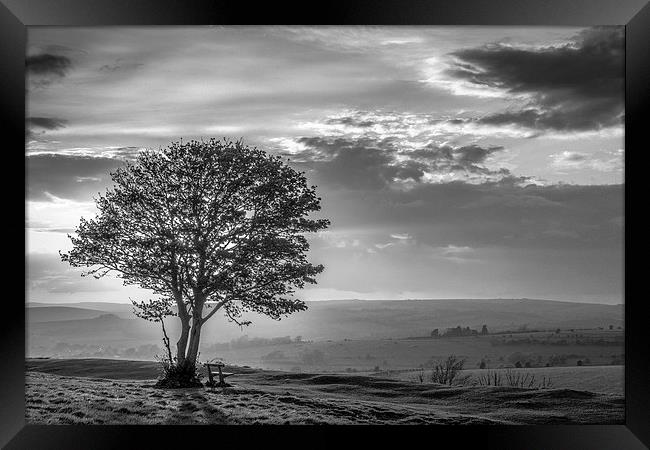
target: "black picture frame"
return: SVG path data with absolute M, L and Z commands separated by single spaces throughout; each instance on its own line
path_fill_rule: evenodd
M 242 1 L 174 0 L 0 0 L 0 61 L 1 119 L 5 159 L 4 192 L 6 242 L 20 246 L 20 213 L 26 205 L 17 192 L 16 179 L 11 177 L 25 161 L 18 148 L 24 147 L 25 89 L 25 58 L 27 27 L 42 26 L 257 24 L 316 25 L 328 24 L 415 25 L 535 25 L 554 26 L 626 25 L 625 209 L 625 385 L 626 409 L 624 425 L 594 425 L 414 427 L 300 427 L 287 431 L 285 427 L 257 427 L 249 432 L 245 427 L 207 427 L 149 426 L 49 426 L 25 425 L 24 378 L 25 337 L 24 305 L 21 301 L 20 292 L 9 294 L 9 286 L 15 288 L 21 275 L 26 278 L 24 267 L 12 260 L 10 250 L 5 250 L 5 260 L 11 263 L 7 270 L 0 333 L 2 383 L 0 387 L 0 444 L 8 449 L 137 448 L 174 448 L 201 445 L 197 442 L 204 439 L 219 447 L 248 445 L 253 437 L 265 444 L 338 446 L 347 441 L 349 434 L 363 435 L 363 446 L 397 436 L 406 445 L 440 446 L 448 439 L 457 448 L 471 447 L 532 450 L 539 449 L 643 449 L 650 445 L 650 354 L 648 350 L 647 317 L 643 313 L 645 298 L 631 296 L 640 277 L 634 277 L 631 251 L 641 248 L 643 237 L 637 233 L 632 241 L 632 189 L 643 189 L 633 173 L 643 167 L 645 119 L 650 95 L 650 5 L 644 0 L 461 0 L 448 1 L 416 0 L 389 1 L 353 0 L 298 4 L 270 2 L 256 6 Z

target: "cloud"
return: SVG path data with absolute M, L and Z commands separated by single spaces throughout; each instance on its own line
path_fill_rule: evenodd
M 475 119 L 477 123 L 489 125 L 513 125 L 543 131 L 559 131 L 563 132 L 599 130 L 610 127 L 622 127 L 624 110 L 624 36 L 622 27 L 598 27 L 582 31 L 569 42 L 562 45 L 539 47 L 520 47 L 507 43 L 490 44 L 482 47 L 463 49 L 450 53 L 454 60 L 452 67 L 446 71 L 446 75 L 478 89 L 525 101 L 523 107 L 491 114 Z
M 139 63 L 126 61 L 122 58 L 118 58 L 111 64 L 105 64 L 99 67 L 99 72 L 114 73 L 120 71 L 128 71 L 137 69 L 144 66 L 144 63 Z
M 28 56 L 26 59 L 26 68 L 29 73 L 40 75 L 46 75 L 53 74 L 61 77 L 65 76 L 71 65 L 71 61 L 67 56 L 51 54 L 43 53 L 45 54 L 39 54 Z
M 88 201 L 98 192 L 103 190 L 111 184 L 109 172 L 124 164 L 123 160 L 113 158 L 51 154 L 39 154 L 27 156 L 27 171 L 28 199 L 35 200 L 51 201 L 52 196 L 64 198 Z
M 419 182 L 424 174 L 425 164 L 414 160 L 398 161 L 395 157 L 397 150 L 390 140 L 378 141 L 370 139 L 357 139 L 308 137 L 298 138 L 297 142 L 305 146 L 306 150 L 298 156 L 304 161 L 302 164 L 314 172 L 314 176 L 332 186 L 353 189 L 381 189 L 395 183 L 406 181 Z
M 67 229 L 78 226 L 79 217 L 84 217 L 88 218 L 95 215 L 97 211 L 93 201 L 79 201 L 62 198 L 45 192 L 42 199 L 36 200 L 28 200 L 26 203 L 27 210 L 25 227 L 36 232 L 47 233 L 60 233 Z
M 403 154 L 415 159 L 422 161 L 426 161 L 430 172 L 446 173 L 463 172 L 471 174 L 494 175 L 500 175 L 505 176 L 509 175 L 509 171 L 504 168 L 497 170 L 490 170 L 483 165 L 491 154 L 503 151 L 504 146 L 493 146 L 485 147 L 474 144 L 470 145 L 455 147 L 448 145 L 440 145 L 430 144 L 425 147 L 419 149 L 402 152 Z
M 486 166 L 486 161 L 491 154 L 505 150 L 500 146 L 484 147 L 476 144 L 454 147 L 450 145 L 437 145 L 433 143 L 414 149 L 404 143 L 399 137 L 388 136 L 381 140 L 365 137 L 356 138 L 348 137 L 302 137 L 295 140 L 295 145 L 291 145 L 291 158 L 295 165 L 308 169 L 315 180 L 329 186 L 356 189 L 410 188 L 421 183 L 441 183 L 462 180 L 469 182 L 483 182 L 503 179 L 512 176 L 506 168 L 491 169 Z
M 57 255 L 38 253 L 29 253 L 26 259 L 26 268 L 28 284 L 28 288 L 33 292 L 58 293 L 95 292 L 110 291 L 118 289 L 121 282 L 112 278 L 97 280 L 92 277 L 81 277 L 81 270 L 70 267 L 67 263 L 63 263 Z
M 28 126 L 32 126 L 51 130 L 52 129 L 57 129 L 65 126 L 66 121 L 61 119 L 41 117 L 30 117 L 25 119 Z
M 565 151 L 550 155 L 552 166 L 560 170 L 580 170 L 589 169 L 601 172 L 618 172 L 622 170 L 624 162 L 623 149 L 607 152 L 597 152 L 591 153 L 571 151 Z
M 29 83 L 31 87 L 41 88 L 49 86 L 53 82 L 66 76 L 72 65 L 71 59 L 66 56 L 52 53 L 40 53 L 27 56 L 25 64 Z
M 25 119 L 25 132 L 27 138 L 34 139 L 36 134 L 36 130 L 41 130 L 40 133 L 44 133 L 44 130 L 54 130 L 65 127 L 67 122 L 66 120 L 62 119 L 47 117 L 29 117 Z
M 447 246 L 434 249 L 434 256 L 440 257 L 457 264 L 463 264 L 473 262 L 481 262 L 473 256 L 476 250 L 468 246 L 447 245 Z
M 412 237 L 411 241 L 432 246 L 526 248 L 616 248 L 622 245 L 623 185 L 592 186 L 562 185 L 539 186 L 534 184 L 524 186 L 509 179 L 497 182 L 471 184 L 459 181 L 447 183 L 421 183 L 407 190 L 389 190 L 373 191 L 349 190 L 330 193 L 323 201 L 323 212 L 339 230 L 357 230 L 365 227 L 377 237 L 374 242 L 386 243 L 385 235 L 395 234 L 395 230 Z

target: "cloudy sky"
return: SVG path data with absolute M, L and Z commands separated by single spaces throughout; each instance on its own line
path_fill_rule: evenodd
M 93 196 L 110 185 L 108 173 L 144 149 L 165 146 L 172 141 L 214 137 L 244 138 L 245 142 L 287 157 L 316 184 L 332 228 L 311 238 L 311 260 L 327 266 L 317 285 L 302 292 L 305 299 L 492 298 L 533 298 L 610 303 L 623 302 L 623 102 L 624 52 L 622 27 L 584 28 L 446 27 L 261 27 L 31 28 L 28 33 L 26 142 L 28 171 L 27 234 L 28 300 L 53 302 L 116 301 L 147 297 L 146 293 L 122 285 L 118 279 L 85 279 L 58 259 L 58 251 L 71 247 L 67 238 L 81 218 L 94 215 Z

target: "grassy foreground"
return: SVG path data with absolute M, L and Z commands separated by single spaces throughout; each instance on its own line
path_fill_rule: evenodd
M 504 387 L 449 387 L 357 375 L 302 374 L 238 368 L 227 368 L 237 373 L 229 379 L 233 387 L 209 389 L 160 390 L 152 387 L 159 370 L 156 363 L 139 361 L 96 360 L 28 360 L 26 378 L 26 419 L 29 424 L 542 424 L 554 423 L 607 424 L 624 423 L 624 402 L 621 396 L 566 389 L 533 390 Z

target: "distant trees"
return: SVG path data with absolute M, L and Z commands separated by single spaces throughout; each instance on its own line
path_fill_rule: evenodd
M 462 337 L 468 336 L 487 335 L 489 334 L 488 330 L 486 325 L 483 325 L 480 332 L 467 326 L 463 328 L 459 325 L 453 328 L 447 328 L 445 332 L 441 333 L 439 329 L 435 329 L 430 332 L 430 337 L 435 338 Z
M 307 283 L 314 283 L 323 266 L 309 263 L 306 257 L 309 245 L 303 233 L 320 231 L 330 225 L 327 219 L 309 219 L 308 214 L 320 210 L 320 198 L 316 197 L 315 186 L 308 186 L 305 176 L 285 164 L 282 159 L 238 142 L 211 140 L 204 142 L 174 143 L 161 151 L 143 151 L 133 163 L 128 163 L 110 175 L 115 186 L 95 200 L 99 214 L 93 219 L 81 219 L 75 236 L 70 236 L 73 250 L 61 254 L 62 260 L 74 267 L 87 267 L 85 274 L 99 278 L 114 272 L 127 284 L 136 284 L 157 294 L 157 301 L 133 304 L 147 320 L 160 321 L 168 315 L 177 316 L 182 326 L 172 363 L 181 369 L 172 373 L 195 372 L 202 327 L 219 310 L 231 321 L 241 326 L 251 323 L 241 320 L 242 313 L 250 311 L 267 315 L 275 319 L 306 309 L 305 303 L 292 295 Z
M 479 334 L 477 330 L 471 329 L 468 327 L 462 328 L 460 325 L 454 328 L 448 328 L 443 334 L 439 334 L 438 329 L 433 330 L 430 337 L 444 337 L 446 338 L 451 337 L 474 336 Z

